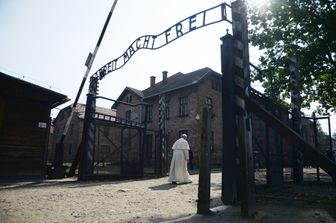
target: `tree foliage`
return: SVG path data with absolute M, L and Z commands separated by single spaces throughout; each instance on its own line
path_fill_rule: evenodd
M 260 59 L 260 68 L 266 72 L 253 73 L 252 80 L 262 81 L 265 88 L 266 94 L 270 94 L 271 87 L 278 99 L 288 98 L 290 93 L 288 61 L 289 56 L 296 56 L 298 63 L 301 81 L 301 87 L 302 107 L 310 108 L 311 102 L 316 101 L 320 104 L 318 112 L 336 112 L 336 4 L 336 0 L 270 0 L 267 4 L 262 7 L 252 3 L 248 6 L 249 27 L 250 31 L 249 36 L 252 45 L 256 46 L 264 52 Z

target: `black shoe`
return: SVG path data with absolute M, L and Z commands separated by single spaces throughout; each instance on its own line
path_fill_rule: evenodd
M 173 184 L 175 184 L 173 185 L 177 184 L 174 180 L 172 183 Z

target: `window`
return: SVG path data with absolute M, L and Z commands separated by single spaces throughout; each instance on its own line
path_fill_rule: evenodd
M 147 122 L 149 123 L 153 121 L 153 106 L 152 105 L 148 105 L 147 108 Z
M 184 117 L 188 116 L 188 97 L 180 97 L 179 100 L 179 115 L 180 117 Z
M 206 97 L 205 102 L 206 105 L 210 110 L 211 119 L 213 119 L 215 115 L 214 113 L 213 106 L 213 101 L 211 97 Z
M 216 78 L 218 77 L 214 78 L 210 81 L 212 81 L 212 89 L 217 90 L 215 91 L 220 91 L 220 78 Z
M 130 95 L 125 98 L 125 99 L 127 103 L 132 103 L 132 95 Z
M 169 120 L 170 119 L 170 115 L 169 102 L 166 102 L 166 109 L 165 114 L 166 112 L 165 116 L 166 114 L 166 120 Z
M 126 120 L 131 120 L 131 110 L 130 110 L 126 111 L 126 112 L 125 116 Z
M 206 97 L 205 101 L 205 105 L 206 104 L 208 108 L 212 109 L 213 108 L 213 104 L 212 99 L 211 97 Z

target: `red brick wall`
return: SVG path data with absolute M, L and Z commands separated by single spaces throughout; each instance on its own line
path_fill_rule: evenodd
M 125 119 L 126 117 L 126 111 L 131 110 L 131 120 L 137 122 L 141 122 L 143 119 L 143 113 L 144 106 L 139 105 L 137 106 L 132 106 L 119 103 L 118 107 L 117 108 L 117 117 L 119 117 Z M 137 104 L 141 102 L 140 98 L 136 95 L 131 93 L 126 94 L 121 100 L 126 103 L 135 104 Z M 126 99 L 130 97 L 131 95 L 132 97 L 132 102 L 127 101 Z
M 211 78 L 207 78 L 200 82 L 200 84 L 173 91 L 166 94 L 166 99 L 169 103 L 170 119 L 166 121 L 167 146 L 169 157 L 170 158 L 172 154 L 171 148 L 173 144 L 179 137 L 179 131 L 188 130 L 188 140 L 190 147 L 193 151 L 195 164 L 198 165 L 198 156 L 201 144 L 201 120 L 196 120 L 196 116 L 202 117 L 202 109 L 205 105 L 205 97 L 211 97 L 213 101 L 213 105 L 215 109 L 213 113 L 214 115 L 212 121 L 214 136 L 214 149 L 212 155 L 212 163 L 215 167 L 221 163 L 222 145 L 222 132 L 221 125 L 222 127 L 221 114 L 221 92 L 212 89 Z M 153 122 L 148 124 L 148 128 L 159 130 L 159 105 L 158 103 L 159 97 L 155 96 L 146 100 L 146 102 L 153 105 Z M 189 113 L 187 117 L 179 117 L 179 97 L 183 97 L 188 95 L 188 111 Z

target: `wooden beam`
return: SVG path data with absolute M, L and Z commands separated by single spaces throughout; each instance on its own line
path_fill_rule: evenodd
M 295 145 L 297 149 L 301 151 L 305 155 L 313 161 L 314 161 L 327 173 L 335 180 L 336 178 L 336 163 L 331 160 L 320 152 L 320 151 L 316 149 L 306 142 L 304 140 L 301 136 L 266 110 L 257 102 L 253 99 L 249 98 L 246 98 L 246 102 L 249 110 L 255 114 L 265 122 L 267 122 L 270 126 L 287 140 Z

